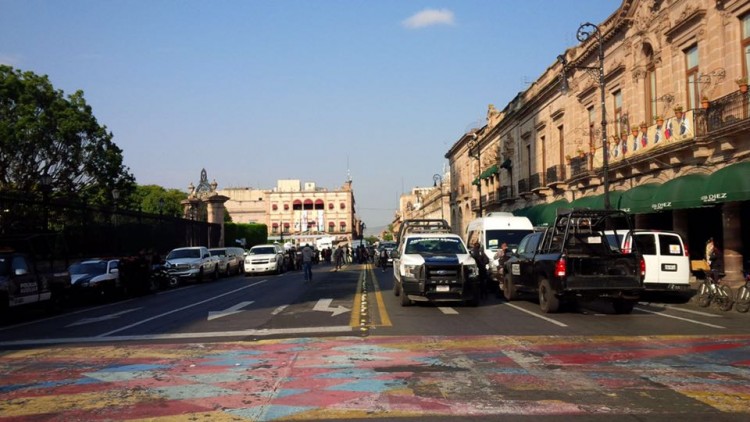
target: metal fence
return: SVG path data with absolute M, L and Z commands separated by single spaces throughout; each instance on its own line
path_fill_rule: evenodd
M 108 256 L 127 256 L 143 251 L 164 255 L 174 247 L 203 245 L 211 247 L 220 246 L 221 225 L 175 217 L 92 205 L 55 198 L 50 199 L 12 192 L 0 192 L 0 237 L 7 239 L 18 239 L 26 237 L 43 238 L 48 240 L 35 246 L 35 253 L 46 255 L 53 254 L 59 259 L 62 255 L 69 258 Z

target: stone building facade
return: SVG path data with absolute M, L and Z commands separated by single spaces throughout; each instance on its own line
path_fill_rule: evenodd
M 508 211 L 529 217 L 537 225 L 550 224 L 558 207 L 586 207 L 621 209 L 630 212 L 637 228 L 676 230 L 688 242 L 691 259 L 702 259 L 704 242 L 712 236 L 724 251 L 726 279 L 735 284 L 741 279 L 743 262 L 750 259 L 750 107 L 746 86 L 750 63 L 750 0 L 625 0 L 604 23 L 582 25 L 578 32 L 579 43 L 561 54 L 536 81 L 501 109 L 489 106 L 485 126 L 461 135 L 445 155 L 450 164 L 450 222 L 459 234 L 470 220 L 491 211 Z
M 334 190 L 319 187 L 313 182 L 302 182 L 296 179 L 277 180 L 277 185 L 274 189 L 264 190 L 237 188 L 222 190 L 218 192 L 229 198 L 225 205 L 234 222 L 243 223 L 260 223 L 268 225 L 268 241 L 277 241 L 314 244 L 316 239 L 325 238 L 333 238 L 333 243 L 350 243 L 361 236 L 361 221 L 356 214 L 352 180 L 347 180 L 341 188 Z

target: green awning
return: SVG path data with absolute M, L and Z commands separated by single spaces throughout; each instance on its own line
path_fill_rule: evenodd
M 750 200 L 750 161 L 734 163 L 716 171 L 708 176 L 701 199 L 702 203 L 708 205 L 718 203 Z
M 472 183 L 472 185 L 479 185 L 480 181 L 480 179 L 478 176 L 477 179 L 476 177 Z
M 680 209 L 693 208 L 703 205 L 701 198 L 703 194 L 708 176 L 701 174 L 688 174 L 671 180 L 661 185 L 655 192 L 651 201 L 651 206 L 654 211 Z
M 631 214 L 641 214 L 654 212 L 651 206 L 653 196 L 661 184 L 656 183 L 646 183 L 630 189 L 624 192 L 620 199 L 619 208 L 620 209 Z
M 570 203 L 565 199 L 561 199 L 550 203 L 546 205 L 539 215 L 539 225 L 552 225 L 554 222 L 557 215 L 557 209 L 561 207 L 564 208 L 570 208 Z
M 587 208 L 596 209 L 603 208 L 603 206 L 599 206 L 599 202 L 603 204 L 603 199 L 597 199 L 604 194 L 598 195 L 590 195 L 578 198 L 571 202 L 569 206 L 571 208 Z
M 512 211 L 512 214 L 515 216 L 527 216 L 528 212 L 532 207 L 526 207 L 518 209 Z
M 498 166 L 495 164 L 483 171 L 480 176 L 481 179 L 489 178 L 498 173 Z
M 532 225 L 537 226 L 541 225 L 540 220 L 540 215 L 547 205 L 546 203 L 542 204 L 538 204 L 531 207 L 528 212 L 526 216 L 531 221 Z

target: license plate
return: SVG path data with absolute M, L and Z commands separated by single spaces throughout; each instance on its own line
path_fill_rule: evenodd
M 677 271 L 677 264 L 662 264 L 662 270 L 665 271 L 670 271 L 672 272 Z
M 450 287 L 446 285 L 440 285 L 436 286 L 436 291 L 439 292 L 448 292 L 450 291 Z

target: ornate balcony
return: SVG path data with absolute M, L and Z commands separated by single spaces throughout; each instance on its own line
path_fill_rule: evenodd
M 529 179 L 522 179 L 518 181 L 518 190 L 519 194 L 530 193 L 529 183 Z
M 566 178 L 565 173 L 565 165 L 555 165 L 550 167 L 546 171 L 546 182 L 548 187 L 554 188 L 564 183 Z
M 512 186 L 503 186 L 498 189 L 499 200 L 502 202 L 504 201 L 511 200 L 513 197 L 513 193 Z

